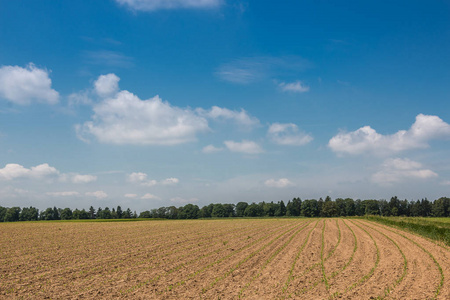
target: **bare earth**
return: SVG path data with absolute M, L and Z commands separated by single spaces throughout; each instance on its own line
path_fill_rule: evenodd
M 113 222 L 0 223 L 0 299 L 16 298 L 37 299 L 53 298 L 68 299 L 94 298 L 172 299 L 342 299 L 450 299 L 450 249 L 416 235 L 368 221 L 367 220 L 341 219 L 257 219 Z

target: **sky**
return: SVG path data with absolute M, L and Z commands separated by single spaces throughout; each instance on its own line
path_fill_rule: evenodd
M 88 208 L 123 206 L 139 211 L 171 205 L 250 202 L 290 200 L 294 197 L 308 199 L 328 196 L 332 198 L 387 199 L 393 196 L 410 200 L 426 198 L 433 200 L 450 194 L 450 1 L 308 1 L 170 0 L 36 1 L 30 0 L 0 1 L 0 206 L 16 206 Z

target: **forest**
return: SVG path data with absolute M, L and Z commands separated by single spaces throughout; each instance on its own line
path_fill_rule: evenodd
M 401 200 L 396 196 L 388 200 L 354 200 L 350 198 L 338 198 L 333 200 L 328 196 L 323 200 L 294 198 L 286 203 L 284 201 L 251 203 L 243 202 L 232 204 L 212 203 L 201 208 L 194 204 L 189 204 L 179 207 L 171 206 L 143 211 L 138 215 L 136 211 L 132 212 L 130 208 L 122 210 L 121 205 L 111 209 L 108 207 L 95 209 L 92 205 L 89 209 L 78 209 L 49 207 L 41 211 L 34 207 L 0 207 L 0 222 L 55 220 L 112 219 L 150 218 L 171 219 L 227 218 L 232 217 L 343 217 L 370 215 L 387 216 L 426 217 L 450 217 L 450 198 L 444 197 L 431 201 L 424 199 L 415 201 Z

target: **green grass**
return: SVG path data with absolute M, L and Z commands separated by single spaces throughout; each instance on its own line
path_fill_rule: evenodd
M 437 241 L 441 242 L 450 247 L 450 218 L 427 218 L 405 217 L 389 217 L 371 216 L 367 216 L 366 219 L 377 222 L 383 224 L 411 231 L 420 235 L 431 239 Z

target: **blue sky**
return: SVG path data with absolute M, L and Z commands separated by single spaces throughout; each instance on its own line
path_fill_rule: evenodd
M 341 1 L 288 1 L 180 0 L 30 1 L 0 1 L 0 205 L 85 208 L 121 205 L 138 211 L 172 205 L 272 201 L 326 197 L 389 198 L 394 195 L 411 200 L 450 195 L 450 4 L 446 1 Z

